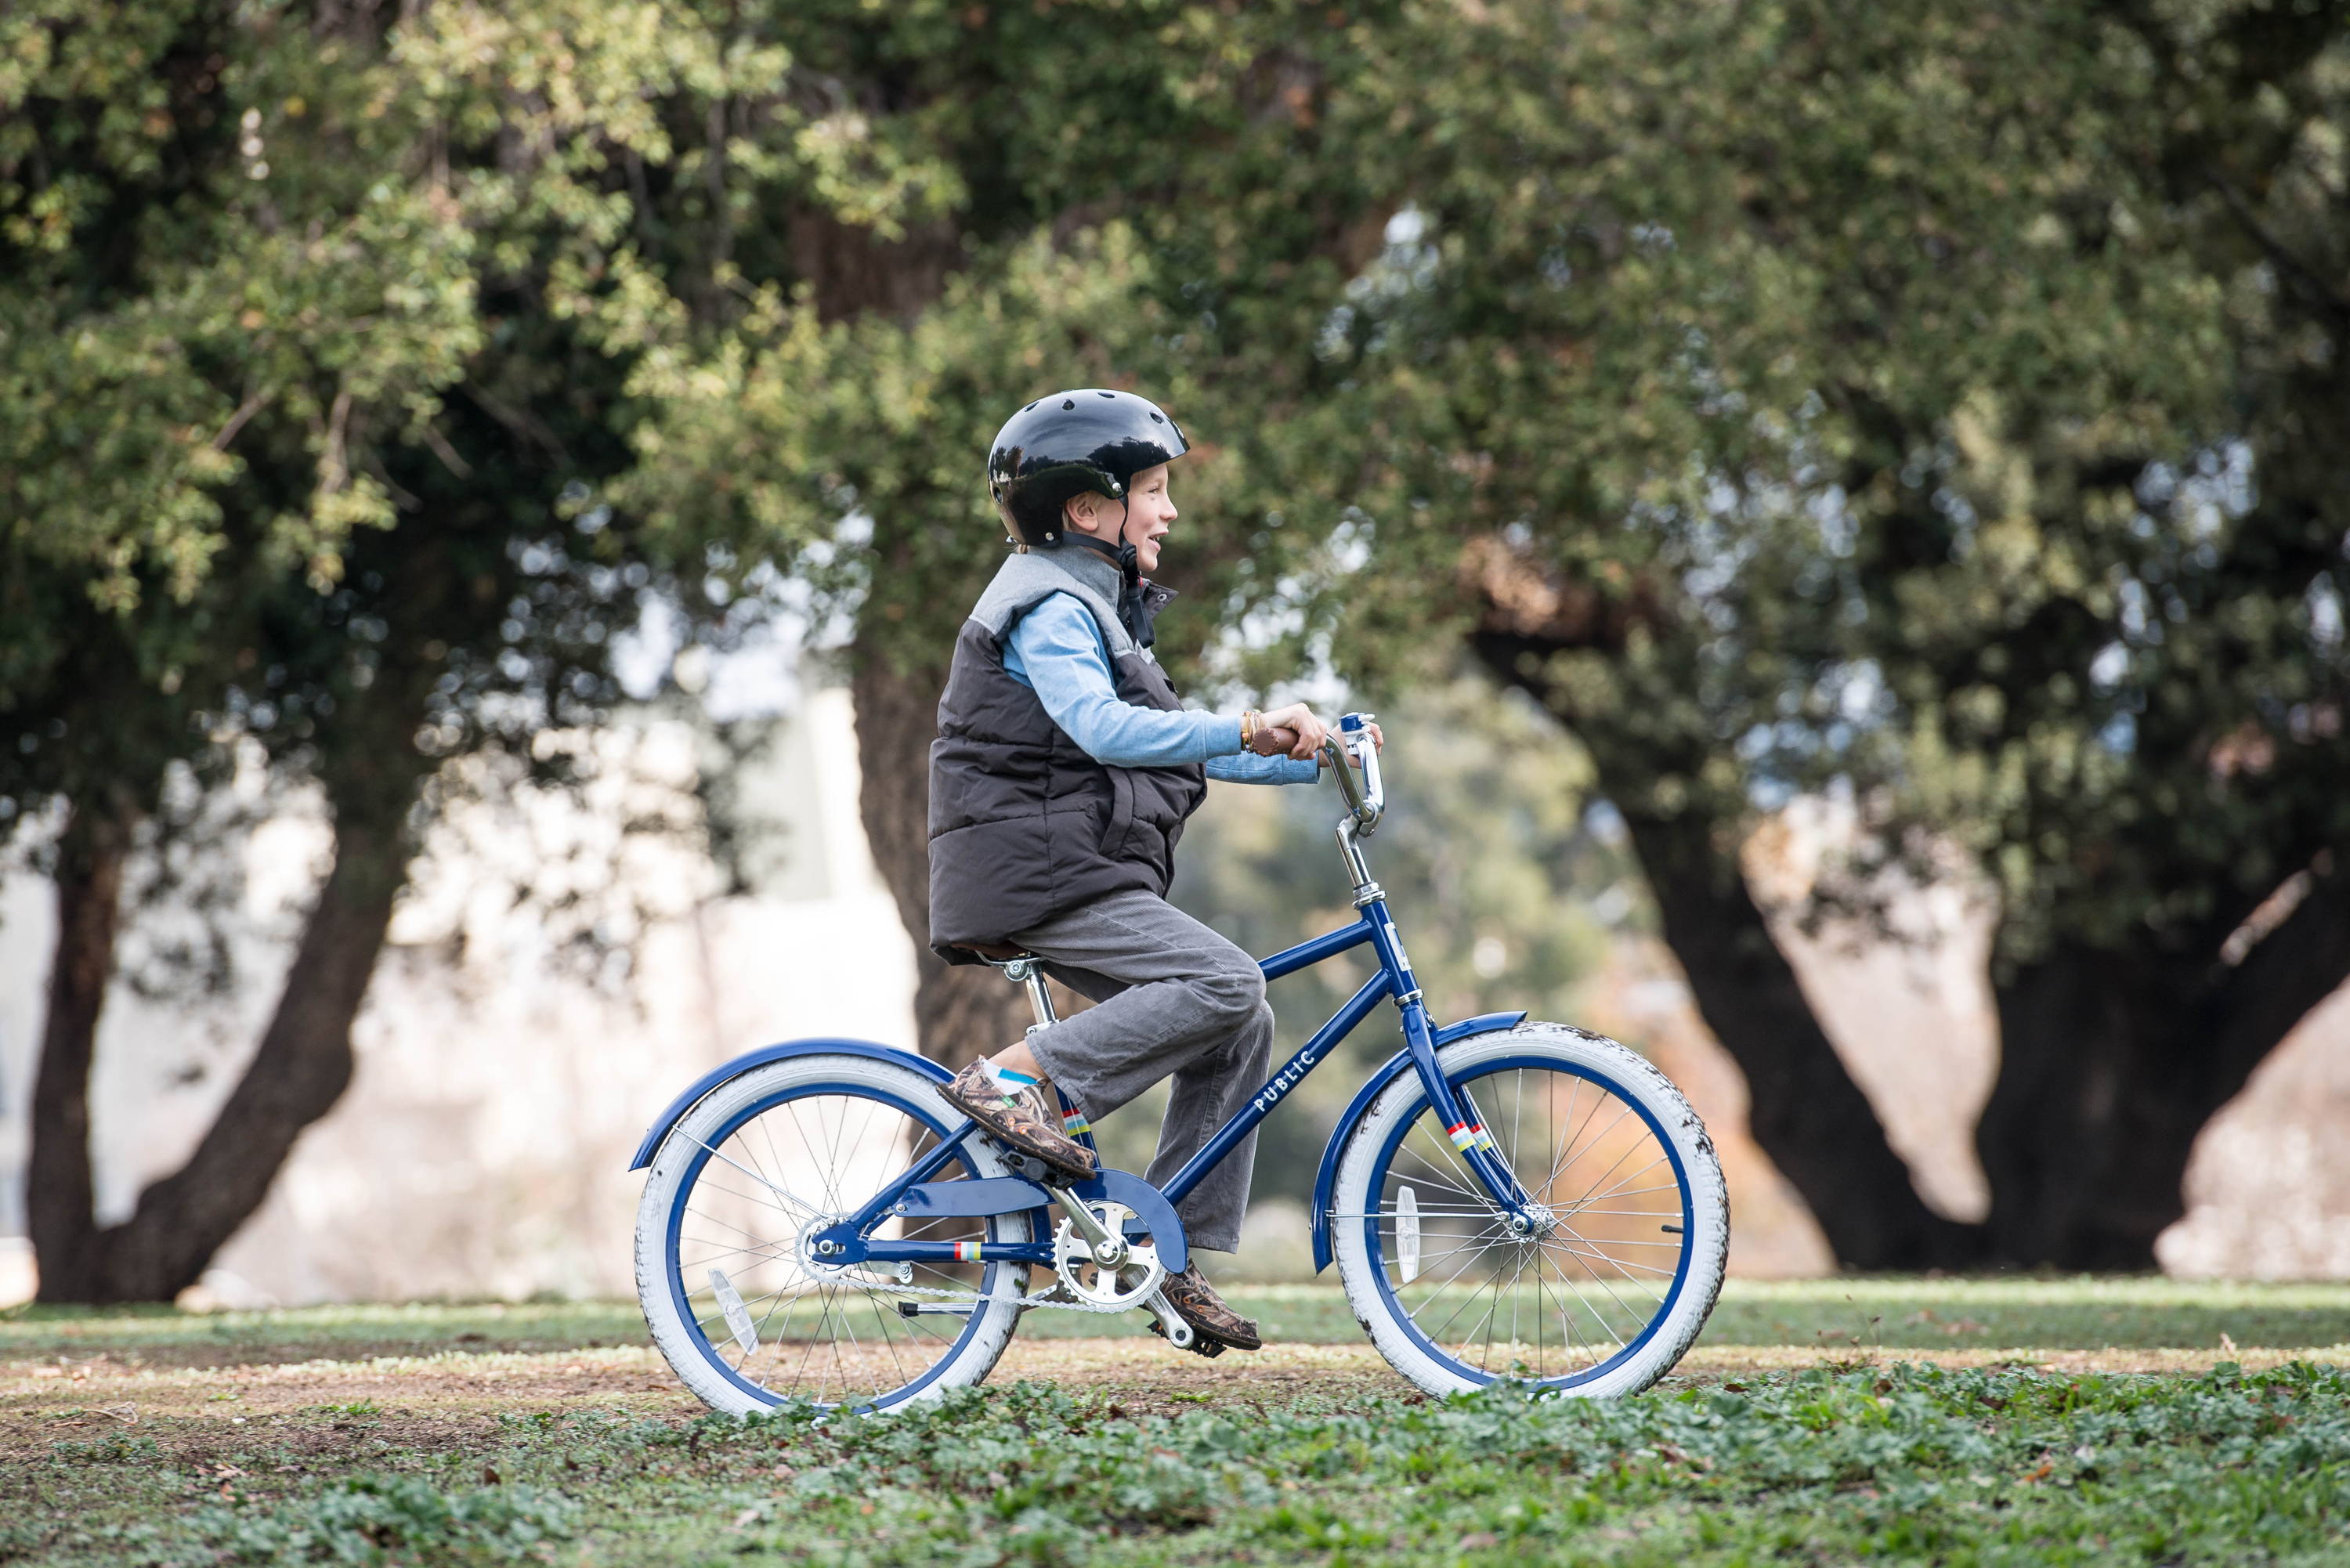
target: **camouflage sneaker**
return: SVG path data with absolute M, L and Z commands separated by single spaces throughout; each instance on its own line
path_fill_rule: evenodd
M 1093 1151 L 1063 1132 L 1062 1117 L 1049 1111 L 1034 1080 L 1019 1082 L 1000 1078 L 989 1062 L 983 1058 L 966 1066 L 941 1092 L 950 1102 L 977 1122 L 987 1134 L 1014 1151 L 1038 1158 L 1071 1181 L 1087 1179 L 1098 1174 L 1098 1159 Z
M 1233 1313 L 1192 1265 L 1165 1280 L 1162 1289 L 1165 1299 L 1201 1337 L 1235 1349 L 1256 1350 L 1263 1346 L 1256 1324 Z

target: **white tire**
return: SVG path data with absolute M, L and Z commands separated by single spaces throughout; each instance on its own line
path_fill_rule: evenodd
M 924 1123 L 934 1138 L 964 1121 L 925 1074 L 882 1059 L 829 1054 L 785 1058 L 753 1068 L 721 1084 L 691 1107 L 664 1137 L 650 1166 L 636 1222 L 635 1262 L 639 1300 L 655 1343 L 685 1386 L 715 1410 L 746 1416 L 797 1402 L 864 1410 L 889 1409 L 984 1380 L 1016 1329 L 1022 1308 L 993 1299 L 968 1315 L 902 1317 L 897 1303 L 926 1300 L 876 1279 L 881 1269 L 825 1272 L 808 1265 L 797 1240 L 818 1213 L 838 1218 L 907 1168 L 907 1145 Z M 915 1283 L 1006 1299 L 1024 1293 L 1025 1265 L 982 1259 L 976 1282 L 914 1265 Z M 994 1244 L 1030 1241 L 1028 1217 L 1023 1214 L 930 1223 Z M 974 1137 L 941 1178 L 1008 1175 L 994 1147 Z M 740 1322 L 750 1329 L 749 1348 L 730 1324 Z
M 1451 1044 L 1440 1055 L 1448 1083 L 1466 1084 L 1500 1156 L 1555 1218 L 1535 1241 L 1511 1231 L 1445 1138 L 1416 1074 L 1405 1073 L 1380 1093 L 1347 1136 L 1334 1180 L 1331 1220 L 1335 1255 L 1353 1311 L 1384 1356 L 1404 1376 L 1433 1396 L 1466 1391 L 1505 1379 L 1596 1398 L 1635 1394 L 1667 1374 L 1697 1338 L 1719 1293 L 1729 1241 L 1729 1210 L 1720 1164 L 1699 1116 L 1671 1083 L 1644 1058 L 1614 1041 L 1556 1023 L 1531 1023 Z M 1550 1176 L 1538 1169 L 1529 1106 L 1548 1118 Z M 1421 1271 L 1430 1218 L 1438 1227 L 1437 1264 Z M 1646 1177 L 1624 1174 L 1644 1158 L 1655 1168 Z M 1600 1165 L 1620 1145 L 1613 1168 Z

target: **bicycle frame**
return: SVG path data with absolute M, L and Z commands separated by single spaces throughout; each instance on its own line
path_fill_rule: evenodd
M 1458 1152 L 1513 1228 L 1525 1227 L 1532 1199 L 1493 1152 L 1494 1145 L 1465 1094 L 1456 1094 L 1438 1065 L 1436 1034 L 1382 888 L 1370 877 L 1358 843 L 1383 815 L 1383 793 L 1365 714 L 1347 714 L 1341 729 L 1365 778 L 1358 789 L 1336 738 L 1324 748 L 1349 804 L 1336 833 L 1355 886 L 1356 922 L 1258 961 L 1268 983 L 1368 943 L 1379 961 L 1379 971 L 1362 985 L 1161 1189 L 1167 1213 L 1218 1167 L 1382 1000 L 1396 1002 L 1409 1060 Z M 944 1171 L 961 1143 L 977 1128 L 968 1119 L 859 1210 L 817 1234 L 817 1241 L 836 1247 L 834 1262 L 972 1261 L 977 1251 L 959 1251 L 955 1243 L 878 1239 L 863 1234 L 894 1213 L 905 1215 L 912 1190 Z M 1048 1194 L 1024 1180 L 999 1178 L 1009 1199 L 983 1210 L 997 1214 L 1042 1206 Z M 1027 981 L 1041 1023 L 1051 1023 L 1051 1005 L 1033 961 L 1017 961 L 1012 977 Z M 1049 1243 L 1008 1244 L 985 1255 L 1049 1264 L 1054 1261 Z M 931 1208 L 924 1201 L 913 1212 L 962 1212 Z M 1033 1192 L 1035 1203 L 1019 1199 L 1014 1188 Z M 1149 1192 L 1148 1185 L 1128 1176 L 1126 1181 Z M 1074 1189 L 1088 1199 L 1090 1182 Z

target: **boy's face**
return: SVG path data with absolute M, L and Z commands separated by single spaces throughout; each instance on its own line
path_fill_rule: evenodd
M 1162 541 L 1178 514 L 1169 491 L 1169 464 L 1162 463 L 1137 472 L 1130 478 L 1126 505 L 1099 494 L 1086 494 L 1069 501 L 1067 510 L 1071 526 L 1112 543 L 1123 541 L 1135 545 L 1138 569 L 1148 576 L 1159 566 Z

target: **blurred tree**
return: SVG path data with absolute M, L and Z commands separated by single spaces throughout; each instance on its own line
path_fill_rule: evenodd
M 2342 18 L 2334 7 L 1730 6 L 1691 16 L 1602 5 L 1494 6 L 1365 81 L 1396 83 L 1389 110 L 1415 228 L 1353 290 L 1325 349 L 1351 367 L 1356 423 L 1385 431 L 1388 462 L 1369 485 L 1350 467 L 1317 482 L 1377 518 L 1352 602 L 1419 637 L 1357 641 L 1405 664 L 1435 624 L 1460 627 L 1495 672 L 1535 695 L 1588 745 L 1601 790 L 1618 805 L 1701 1010 L 1749 1077 L 1756 1137 L 1804 1194 L 1846 1263 L 2147 1267 L 2199 1128 L 2302 1015 L 2350 975 L 2341 591 L 2345 523 L 2337 457 L 2342 364 Z M 1825 896 L 1866 910 L 1891 862 L 1929 876 L 1955 845 L 1998 890 L 2002 1074 L 1977 1139 L 1993 1196 L 1987 1223 L 1960 1226 L 1927 1210 L 1820 1028 L 1739 872 L 1738 850 L 1759 809 L 1814 788 L 1852 789 L 1869 833 Z
M 723 305 L 733 212 L 709 167 L 738 119 L 785 147 L 816 113 L 765 24 L 662 4 L 502 9 L 187 5 L 21 6 L 0 21 L 0 367 L 8 512 L 0 619 L 0 790 L 15 816 L 57 810 L 60 932 L 36 1091 L 28 1212 L 47 1300 L 169 1298 L 256 1207 L 296 1136 L 338 1099 L 352 1068 L 348 1035 L 444 759 L 489 747 L 558 774 L 565 753 L 533 738 L 596 719 L 615 698 L 610 649 L 656 592 L 723 633 L 741 552 L 681 524 L 655 530 L 597 500 L 595 484 L 630 462 L 629 376 L 657 321 Z M 333 815 L 334 857 L 254 1058 L 195 1153 L 109 1228 L 92 1214 L 87 1101 L 91 1047 L 113 961 L 123 865 L 172 763 L 216 760 L 240 738 L 262 742 L 281 770 L 318 783 Z M 828 187 L 842 202 L 866 198 L 874 182 L 837 169 Z
M 888 219 L 819 228 L 740 318 L 679 337 L 639 373 L 655 414 L 637 435 L 642 461 L 616 495 L 652 517 L 711 518 L 762 531 L 773 561 L 849 626 L 867 830 L 918 953 L 921 1048 L 953 1064 L 1016 1035 L 1028 1016 L 1016 991 L 984 968 L 945 966 L 928 950 L 927 755 L 955 630 L 1004 553 L 983 478 L 986 445 L 1007 413 L 1044 390 L 1085 382 L 1144 388 L 1189 422 L 1198 447 L 1178 475 L 1179 504 L 1206 516 L 1243 468 L 1216 454 L 1323 376 L 1308 348 L 1326 302 L 1377 251 L 1388 208 L 1356 161 L 1324 155 L 1326 119 L 1388 6 L 1142 4 L 899 6 L 847 26 L 822 54 L 858 137 L 920 164 L 922 202 Z M 1229 531 L 1209 530 L 1174 576 L 1195 597 L 1162 627 L 1161 655 L 1187 672 L 1219 629 L 1218 607 L 1273 558 L 1252 562 Z
M 923 760 L 945 637 L 996 550 L 970 480 L 992 425 L 1043 379 L 1134 375 L 1108 345 L 1165 358 L 1184 330 L 1151 331 L 1159 293 L 1103 238 L 1101 280 L 1076 288 L 1051 248 L 1127 208 L 1172 232 L 1184 202 L 1201 204 L 1188 242 L 1230 273 L 1277 264 L 1325 293 L 1377 244 L 1380 214 L 1307 158 L 1324 77 L 1351 38 L 1341 10 L 1121 5 L 577 4 L 70 5 L 48 0 L 0 19 L 0 411 L 9 514 L 0 635 L 1 793 L 13 817 L 54 814 L 62 920 L 36 1096 L 31 1222 L 49 1299 L 165 1297 L 190 1282 L 258 1201 L 297 1134 L 336 1101 L 350 1073 L 349 1030 L 443 761 L 490 747 L 558 773 L 547 730 L 592 722 L 612 700 L 611 644 L 657 598 L 719 638 L 772 608 L 770 555 L 854 609 L 869 821 L 911 929 L 922 933 Z M 212 764 L 241 737 L 326 791 L 336 856 L 258 1053 L 198 1151 L 111 1228 L 92 1215 L 86 1085 L 120 919 L 121 868 L 173 763 Z M 924 1039 L 947 1054 L 1001 1038 L 1017 1002 L 992 976 L 925 964 Z

